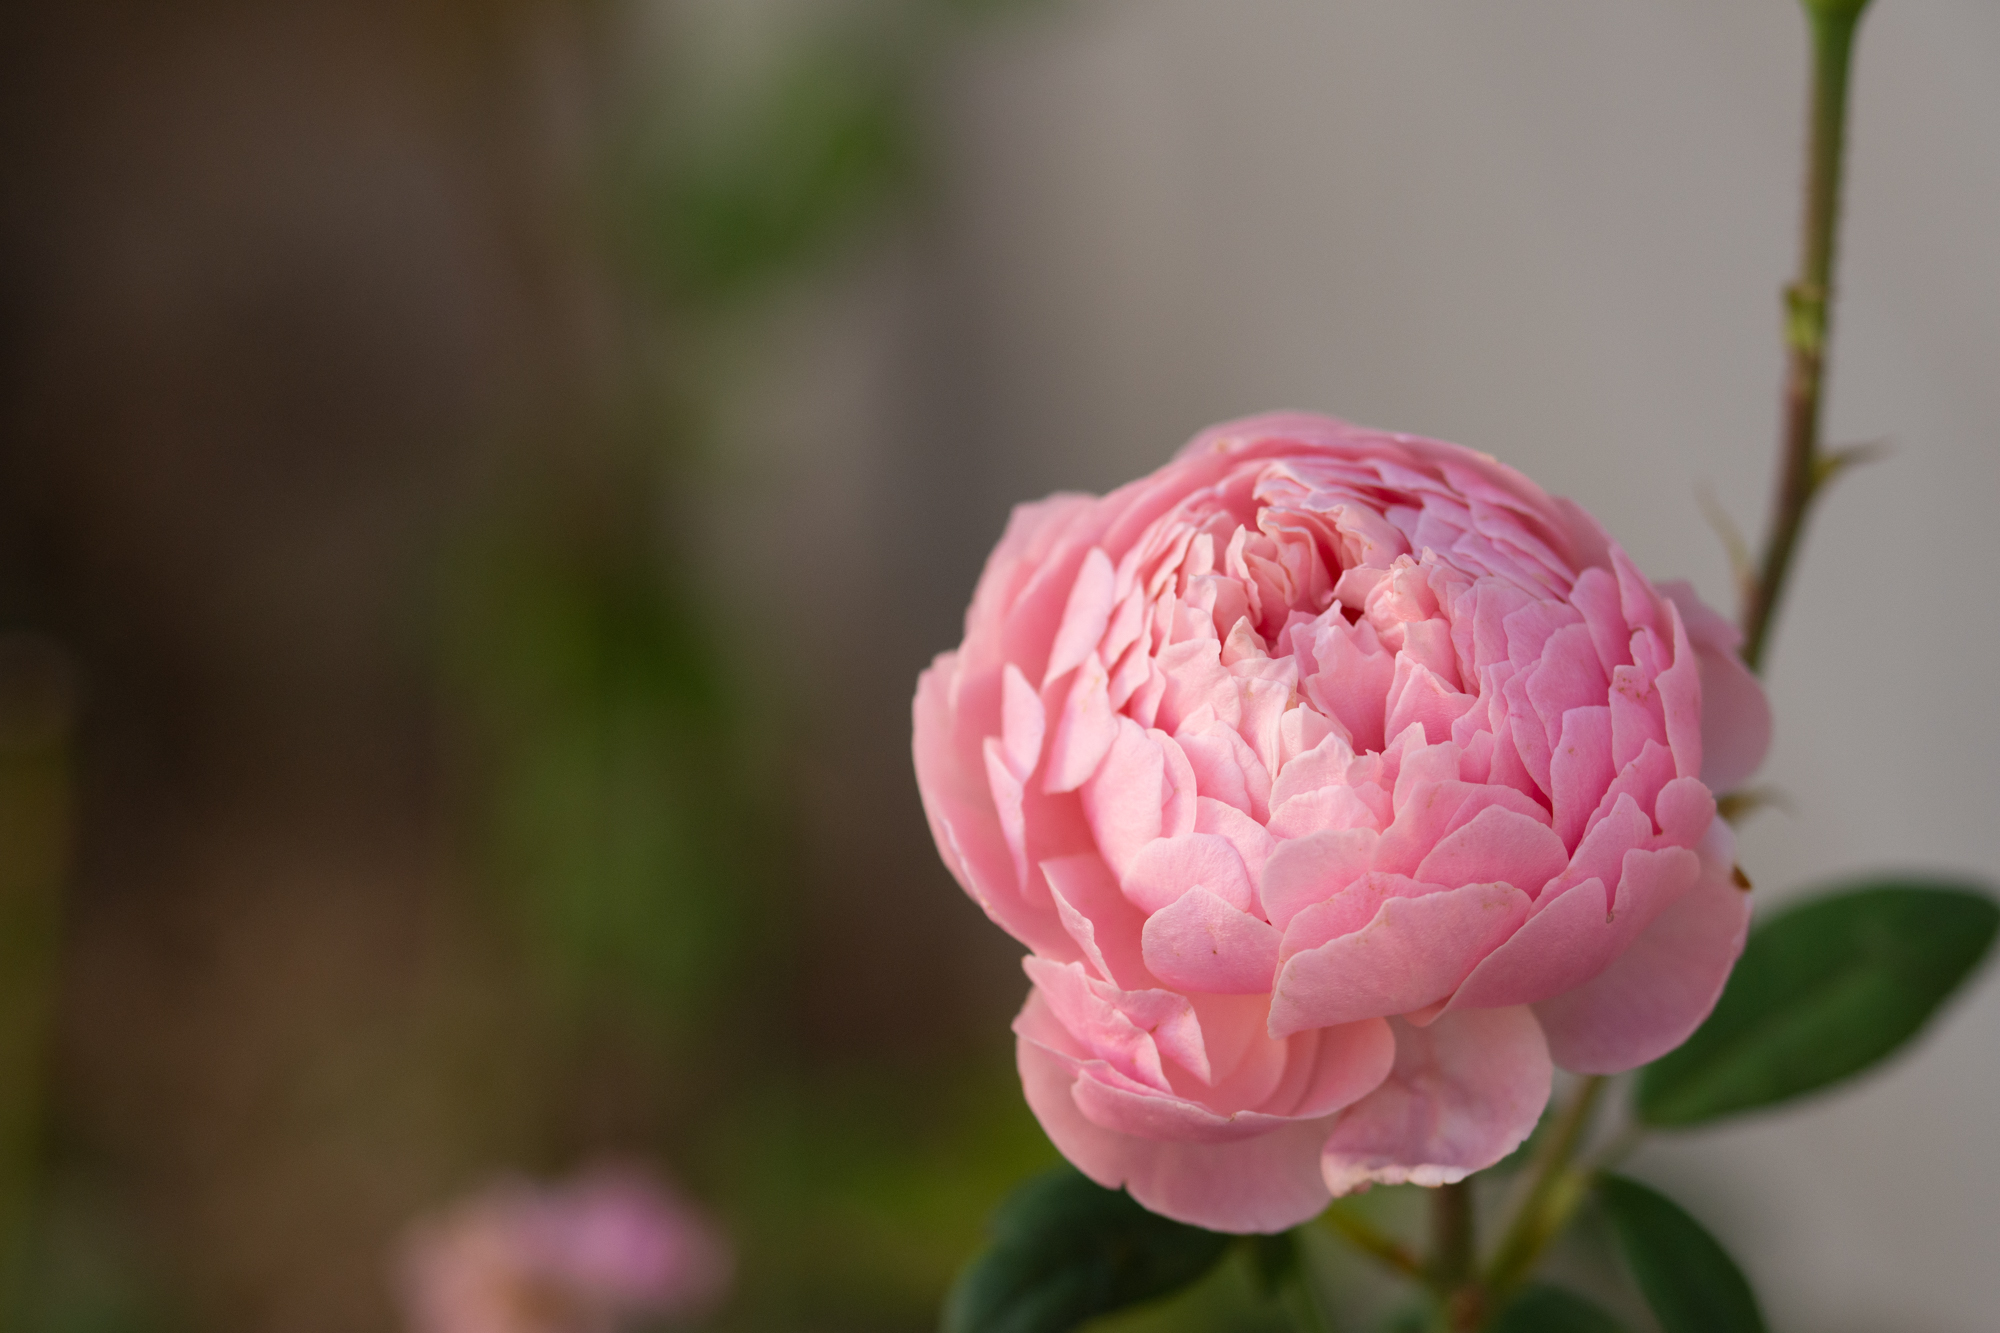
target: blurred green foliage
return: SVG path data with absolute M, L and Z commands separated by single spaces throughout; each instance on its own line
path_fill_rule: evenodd
M 1561 1288 L 1543 1284 L 1532 1284 L 1523 1288 L 1492 1321 L 1490 1333 L 1622 1333 L 1623 1327 L 1616 1319 L 1585 1299 Z
M 653 1027 L 697 1023 L 709 996 L 731 971 L 756 876 L 754 831 L 769 821 L 755 794 L 707 608 L 646 559 L 648 542 L 615 515 L 601 526 L 578 520 L 569 531 L 534 531 L 532 517 L 511 528 L 502 523 L 473 551 L 454 605 L 448 662 L 455 692 L 480 718 L 486 747 L 478 767 L 489 784 L 486 866 L 517 914 L 520 938 L 567 1009 L 630 1010 Z
M 758 293 L 761 288 L 827 255 L 835 244 L 872 216 L 886 197 L 915 176 L 919 154 L 911 68 L 866 44 L 839 37 L 824 45 L 808 45 L 791 56 L 766 93 L 710 135 L 681 145 L 665 165 L 643 174 L 634 213 L 641 264 L 653 272 L 667 298 L 699 316 L 726 311 Z
M 715 444 L 707 432 L 751 375 L 716 375 L 717 346 L 741 347 L 771 295 L 828 265 L 908 196 L 924 175 L 923 90 L 966 20 L 1010 6 L 934 0 L 878 0 L 833 8 L 800 6 L 769 59 L 713 89 L 664 97 L 634 123 L 607 125 L 581 243 L 596 247 L 620 296 L 637 298 L 610 392 L 587 397 L 564 441 L 525 440 L 455 544 L 442 585 L 441 681 L 464 726 L 470 828 L 542 1018 L 521 1035 L 548 1073 L 543 1160 L 554 1167 L 600 1146 L 575 1126 L 576 1083 L 609 1077 L 627 1135 L 637 1120 L 664 1163 L 725 1215 L 741 1260 L 736 1294 L 718 1329 L 929 1330 L 951 1277 L 977 1246 L 993 1202 L 1055 1155 L 1022 1103 L 1006 1049 L 967 1051 L 962 1067 L 813 1067 L 789 1031 L 798 930 L 783 732 L 792 718 L 786 682 L 810 663 L 795 653 L 744 660 L 755 625 L 712 595 L 690 521 Z M 673 53 L 688 68 L 705 60 L 696 48 Z

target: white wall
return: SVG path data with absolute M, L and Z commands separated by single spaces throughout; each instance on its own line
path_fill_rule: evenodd
M 1712 601 L 1729 606 L 1725 561 L 1693 498 L 1706 482 L 1753 534 L 1763 523 L 1781 370 L 1778 292 L 1793 261 L 1805 70 L 1802 20 L 1785 0 L 1077 0 L 991 34 L 954 71 L 938 133 L 950 157 L 941 202 L 944 287 L 981 411 L 946 447 L 979 515 L 1056 487 L 1102 489 L 1152 467 L 1203 423 L 1266 406 L 1308 407 L 1482 447 L 1582 502 L 1657 576 L 1692 575 Z M 1843 483 L 1819 513 L 1783 620 L 1770 680 L 1781 736 L 1766 773 L 1797 805 L 1749 825 L 1742 857 L 1767 905 L 1820 878 L 1860 868 L 1917 867 L 2000 874 L 2000 245 L 2000 9 L 1987 0 L 1881 0 L 1862 33 L 1831 409 L 1832 440 L 1894 439 L 1894 458 Z M 1687 1197 L 1745 1258 L 1780 1330 L 1989 1330 L 2000 1326 L 2000 971 L 1992 972 L 1889 1074 L 1796 1111 L 1650 1147 L 1634 1167 Z

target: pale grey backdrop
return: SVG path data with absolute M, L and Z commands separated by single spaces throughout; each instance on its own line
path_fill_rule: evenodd
M 1725 559 L 1694 498 L 1706 483 L 1753 536 L 1763 525 L 1781 370 L 1778 289 L 1792 268 L 1805 63 L 1801 20 L 1781 0 L 1071 0 L 969 42 L 939 94 L 934 130 L 944 167 L 913 233 L 799 305 L 769 390 L 735 424 L 748 518 L 774 526 L 770 569 L 806 594 L 808 630 L 878 640 L 879 691 L 901 698 L 919 657 L 944 646 L 1007 503 L 1058 488 L 1104 489 L 1154 466 L 1201 424 L 1257 409 L 1292 405 L 1456 440 L 1494 453 L 1589 507 L 1655 576 L 1690 575 L 1717 605 L 1730 606 Z M 1750 823 L 1741 855 L 1767 905 L 1820 878 L 1862 868 L 1920 867 L 2000 877 L 2000 593 L 2000 8 L 1989 0 L 1879 0 L 1861 43 L 1829 433 L 1835 441 L 1892 439 L 1893 458 L 1844 482 L 1816 516 L 1769 676 L 1780 736 L 1766 775 L 1797 807 Z M 2000 1324 L 2000 984 L 1992 972 L 1887 1074 L 1794 1111 L 1648 1147 L 1633 1168 L 1688 1198 L 1745 1259 L 1781 1330 L 1980 1332 Z

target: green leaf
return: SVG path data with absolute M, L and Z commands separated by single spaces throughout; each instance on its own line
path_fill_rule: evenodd
M 1122 1191 L 1105 1190 L 1066 1165 L 1034 1178 L 1016 1190 L 995 1212 L 989 1226 L 994 1244 L 962 1272 L 947 1299 L 942 1322 L 944 1333 L 1062 1333 L 1097 1315 L 1131 1306 L 1186 1286 L 1207 1273 L 1222 1257 L 1233 1238 L 1182 1224 L 1148 1212 Z
M 1666 1333 L 1764 1333 L 1765 1325 L 1748 1280 L 1720 1244 L 1683 1208 L 1657 1191 L 1627 1178 L 1607 1175 L 1599 1178 L 1597 1193 L 1643 1295 Z
M 1986 954 L 2000 925 L 2000 909 L 1987 894 L 1968 887 L 1908 881 L 1885 881 L 1822 897 L 1778 914 L 1755 929 L 1713 1013 L 1684 1045 L 1645 1068 L 1639 1082 L 1635 1106 L 1641 1119 L 1653 1126 L 1683 1126 L 1786 1101 L 1859 1073 L 1909 1041 Z
M 1487 1333 L 1624 1333 L 1623 1326 L 1613 1317 L 1591 1302 L 1564 1289 L 1544 1284 L 1526 1286 L 1508 1302 L 1487 1326 Z

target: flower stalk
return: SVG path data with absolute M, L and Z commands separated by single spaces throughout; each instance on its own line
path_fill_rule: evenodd
M 1416 1281 L 1424 1280 L 1424 1265 L 1405 1245 L 1382 1232 L 1366 1219 L 1354 1213 L 1337 1201 L 1323 1216 L 1325 1223 L 1346 1241 L 1401 1276 Z
M 1443 1298 L 1442 1321 L 1449 1333 L 1478 1329 L 1485 1301 L 1475 1279 L 1475 1227 L 1473 1185 L 1469 1179 L 1436 1187 L 1431 1196 L 1431 1260 L 1428 1273 L 1432 1284 Z
M 1560 1233 L 1587 1191 L 1589 1173 L 1573 1165 L 1609 1079 L 1592 1075 L 1581 1080 L 1535 1158 L 1532 1185 L 1504 1234 L 1485 1273 L 1484 1286 L 1492 1293 L 1503 1296 L 1529 1274 L 1549 1243 Z
M 1842 464 L 1839 455 L 1828 456 L 1822 448 L 1823 405 L 1854 34 L 1869 0 L 1802 0 L 1812 32 L 1813 60 L 1807 170 L 1799 277 L 1786 289 L 1786 338 L 1788 357 L 1779 474 L 1765 547 L 1745 597 L 1742 616 L 1744 661 L 1754 670 L 1761 669 L 1781 597 L 1813 500 Z

